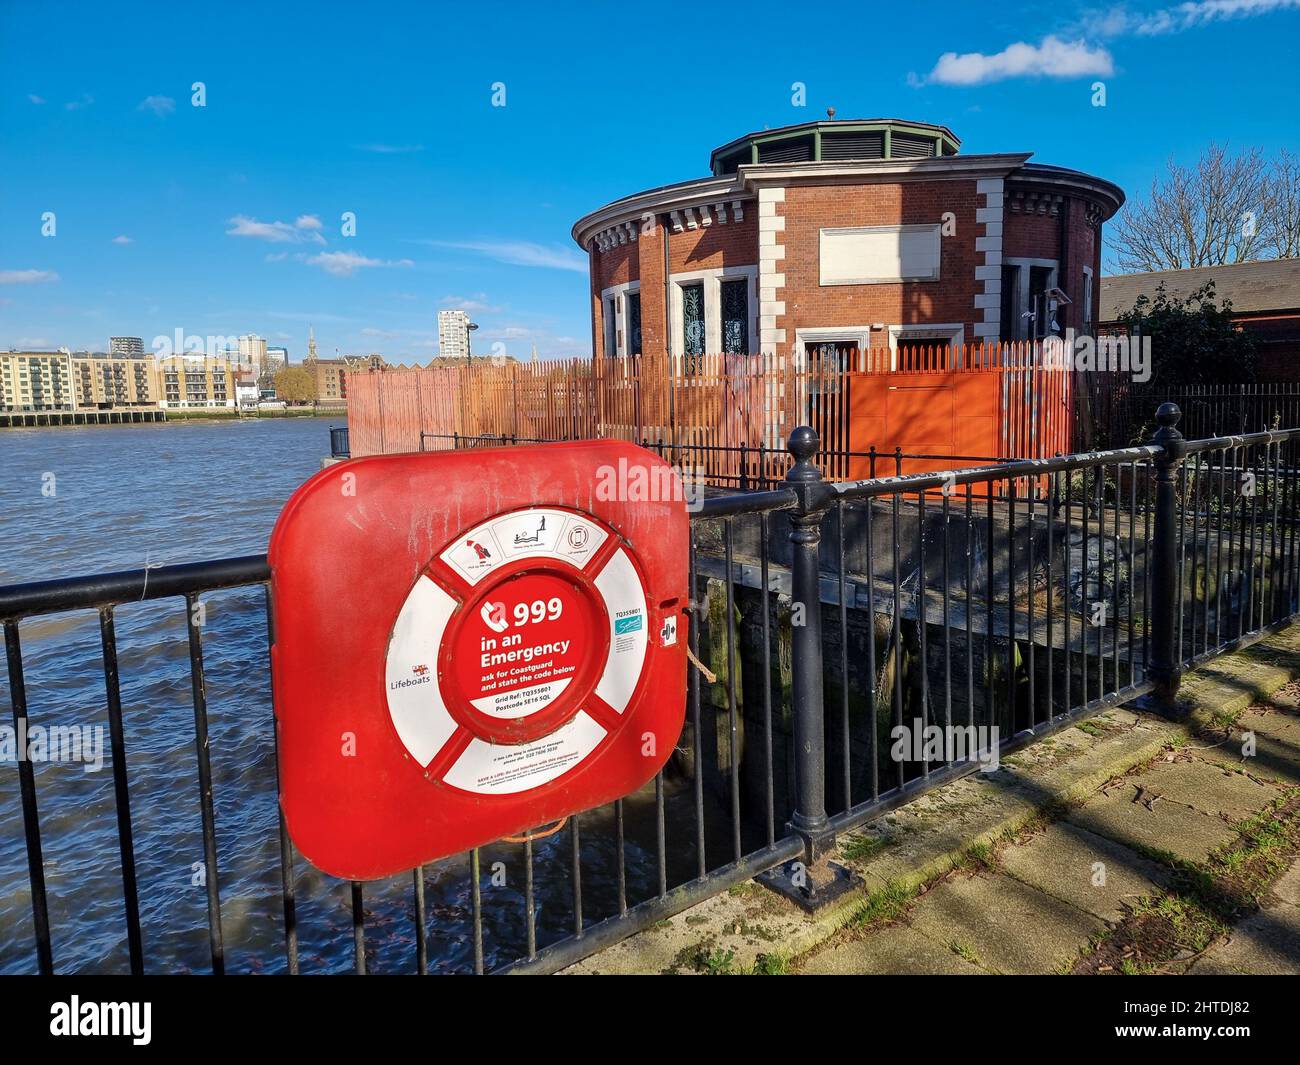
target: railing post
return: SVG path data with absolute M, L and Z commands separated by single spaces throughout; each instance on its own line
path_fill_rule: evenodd
M 820 445 L 815 430 L 803 425 L 792 431 L 787 448 L 794 461 L 785 482 L 798 493 L 799 502 L 791 517 L 793 627 L 792 631 L 792 704 L 795 747 L 795 800 L 791 826 L 804 841 L 806 864 L 813 865 L 835 845 L 825 803 L 826 770 L 819 553 L 822 520 L 829 507 L 829 488 L 812 460 Z
M 1185 452 L 1185 440 L 1176 427 L 1182 413 L 1175 404 L 1166 401 L 1157 409 L 1155 419 L 1159 427 L 1150 442 L 1162 448 L 1162 454 L 1155 459 L 1155 511 L 1151 545 L 1152 587 L 1150 654 L 1148 674 L 1154 683 L 1154 700 L 1166 708 L 1172 707 L 1179 688 L 1182 668 L 1176 660 L 1176 632 L 1181 594 L 1177 555 L 1178 527 L 1177 473 Z

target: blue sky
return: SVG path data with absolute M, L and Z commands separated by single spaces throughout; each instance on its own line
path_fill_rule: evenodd
M 585 261 L 568 234 L 575 218 L 621 195 L 707 173 L 709 150 L 747 131 L 823 117 L 903 117 L 947 124 L 969 152 L 1034 151 L 1036 160 L 1084 169 L 1140 194 L 1170 155 L 1189 162 L 1212 140 L 1273 151 L 1298 141 L 1300 0 L 1212 0 L 1118 5 L 789 3 L 527 4 L 91 4 L 0 2 L 0 347 L 104 348 L 109 335 L 263 335 L 301 360 L 311 322 L 323 354 L 380 351 L 394 361 L 425 361 L 436 353 L 436 311 L 464 305 L 481 325 L 475 349 L 555 356 L 591 351 Z M 791 106 L 794 82 L 805 83 L 807 107 Z M 1091 85 L 1106 84 L 1106 107 L 1093 107 Z M 356 236 L 340 234 L 343 212 L 356 215 Z M 190 105 L 195 81 L 206 86 L 206 107 Z M 41 235 L 44 213 L 55 213 L 55 236 Z M 506 107 L 491 106 L 496 82 L 504 83 Z

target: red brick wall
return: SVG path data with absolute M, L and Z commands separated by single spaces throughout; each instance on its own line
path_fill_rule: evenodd
M 1098 229 L 1087 221 L 1088 205 L 1086 200 L 1066 196 L 1061 207 L 1067 214 L 1068 236 L 1068 258 L 1058 274 L 1058 284 L 1072 300 L 1071 305 L 1058 310 L 1058 320 L 1062 328 L 1082 328 L 1083 267 L 1087 265 L 1093 270 L 1093 324 L 1097 324 L 1100 305 L 1100 242 Z M 1003 253 L 1005 258 L 1035 258 L 1060 260 L 1060 216 L 1046 213 L 1012 211 L 1008 203 L 1005 211 Z
M 976 238 L 984 232 L 974 213 L 984 203 L 974 180 L 790 187 L 775 210 L 788 221 L 778 240 L 786 249 L 786 258 L 777 265 L 787 284 L 775 294 L 787 307 L 775 324 L 786 331 L 786 343 L 777 347 L 782 352 L 792 349 L 797 329 L 872 324 L 961 323 L 970 342 L 975 340 L 971 327 L 983 317 L 974 307 L 974 296 L 984 288 L 975 278 L 975 266 L 983 264 L 983 254 L 976 251 Z M 936 282 L 821 287 L 819 280 L 819 229 L 827 227 L 940 223 L 948 210 L 955 215 L 956 233 L 942 238 L 940 279 Z M 643 351 L 665 351 L 663 296 L 663 215 L 654 232 L 604 251 L 592 248 L 593 351 L 603 356 L 605 331 L 600 293 L 610 286 L 640 280 Z M 670 273 L 757 264 L 757 202 L 745 201 L 744 220 L 668 233 Z M 1094 272 L 1093 319 L 1096 323 L 1100 301 L 1100 242 L 1097 228 L 1088 223 L 1086 200 L 1067 197 L 1063 207 L 1068 213 L 1069 259 L 1062 272 L 1061 285 L 1076 303 L 1064 310 L 1063 327 L 1082 325 L 1082 266 L 1087 263 Z M 1060 221 L 1056 215 L 1012 212 L 1008 201 L 1004 210 L 1003 257 L 1059 258 Z M 886 333 L 872 334 L 872 346 L 886 346 Z
M 715 219 L 710 226 L 697 230 L 684 229 L 679 233 L 669 232 L 669 255 L 670 273 L 675 274 L 710 269 L 757 264 L 757 241 L 756 202 L 744 202 L 743 207 L 743 220 L 738 223 L 731 221 L 731 209 L 728 203 L 728 221 L 724 226 Z
M 850 186 L 790 187 L 775 210 L 787 219 L 785 233 L 777 235 L 787 252 L 777 271 L 785 274 L 785 288 L 776 290 L 776 298 L 786 303 L 786 314 L 777 318 L 776 327 L 786 329 L 786 345 L 777 345 L 780 352 L 793 348 L 796 329 L 870 324 L 961 323 L 968 329 L 977 320 L 973 296 L 983 288 L 975 282 L 975 268 L 984 258 L 974 247 L 983 227 L 976 224 L 976 210 L 982 203 L 973 180 Z M 820 286 L 820 228 L 829 227 L 942 223 L 945 211 L 955 214 L 956 233 L 942 238 L 939 281 L 890 284 Z M 872 335 L 872 346 L 885 347 L 888 337 L 884 332 Z
M 660 216 L 655 230 L 649 234 L 642 233 L 637 241 L 614 246 L 603 252 L 593 246 L 591 261 L 593 329 L 593 352 L 603 357 L 605 333 L 601 292 L 612 286 L 640 280 L 642 344 L 643 352 L 662 352 L 666 350 L 667 338 L 664 332 L 664 216 Z M 731 220 L 731 207 L 728 201 L 728 222 L 722 225 L 716 218 L 709 226 L 677 233 L 668 228 L 670 272 L 679 273 L 743 265 L 757 265 L 756 205 L 750 201 L 743 204 L 744 219 L 738 223 Z

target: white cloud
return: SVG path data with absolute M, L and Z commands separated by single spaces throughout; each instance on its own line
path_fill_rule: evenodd
M 575 251 L 559 245 L 550 246 L 521 241 L 490 241 L 472 242 L 420 241 L 429 245 L 473 251 L 507 264 L 567 270 L 586 273 L 589 265 L 587 258 Z
M 138 105 L 137 110 L 150 111 L 158 117 L 165 117 L 175 111 L 175 99 L 160 95 L 149 95 Z
M 1156 36 L 1176 33 L 1217 22 L 1264 15 L 1279 11 L 1300 9 L 1300 0 L 1190 0 L 1172 7 L 1146 12 L 1131 12 L 1122 5 L 1092 16 L 1086 21 L 1090 30 L 1100 36 L 1112 37 L 1124 34 L 1135 34 L 1141 36 Z
M 335 251 L 318 254 L 304 260 L 307 264 L 321 267 L 326 272 L 334 276 L 343 277 L 352 276 L 358 269 L 376 267 L 407 267 L 415 265 L 410 259 L 396 260 L 382 260 L 371 258 L 352 252 Z
M 83 94 L 80 100 L 67 102 L 64 106 L 65 110 L 74 111 L 86 108 L 90 106 L 94 103 L 93 97 L 88 94 Z
M 0 284 L 27 284 L 53 282 L 59 280 L 59 276 L 56 272 L 32 269 L 23 270 L 0 270 Z
M 315 230 L 320 229 L 320 221 L 315 216 L 301 215 L 293 225 L 279 221 L 265 222 L 243 215 L 237 215 L 227 221 L 231 228 L 226 230 L 227 235 L 259 239 L 277 243 L 308 243 L 325 244 L 324 238 Z
M 378 143 L 376 144 L 360 145 L 356 146 L 356 150 L 380 154 L 404 154 L 424 151 L 424 145 L 410 144 L 397 145 Z
M 133 243 L 133 238 L 125 235 L 119 235 L 111 239 L 111 243 L 118 245 L 128 245 Z
M 28 98 L 31 103 L 35 105 L 44 105 L 47 101 L 38 95 L 34 94 L 28 94 Z
M 440 300 L 440 304 L 445 307 L 464 311 L 468 313 L 498 313 L 502 308 L 490 305 L 486 293 L 479 293 L 472 297 L 454 296 L 448 296 Z
M 926 80 L 932 83 L 951 85 L 976 85 L 1018 77 L 1039 77 L 1070 78 L 1088 76 L 1108 76 L 1113 73 L 1113 61 L 1105 47 L 1090 47 L 1082 40 L 1067 42 L 1049 34 L 1038 46 L 1018 41 L 998 53 L 989 55 L 976 52 L 960 54 L 949 52 L 942 55 Z

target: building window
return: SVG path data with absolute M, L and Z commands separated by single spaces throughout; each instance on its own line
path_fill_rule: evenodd
M 749 320 L 748 279 L 743 279 L 728 280 L 721 282 L 721 301 L 722 347 L 724 354 L 749 354 Z
M 1004 265 L 1001 270 L 1001 295 L 1000 332 L 1001 340 L 1005 342 L 1017 340 L 1023 335 L 1022 323 L 1020 319 L 1021 307 L 1019 300 L 1019 280 L 1020 266 Z
M 1082 330 L 1085 335 L 1091 335 L 1093 328 L 1093 274 L 1091 268 L 1083 267 L 1082 299 L 1083 303 L 1081 314 Z
M 641 354 L 642 350 L 641 323 L 641 304 L 639 292 L 629 292 L 626 297 L 626 329 L 628 340 L 628 354 Z
M 1044 292 L 1057 284 L 1057 261 L 1047 259 L 1013 259 L 1004 264 L 1002 275 L 1002 313 L 1001 332 L 1003 340 L 1039 339 L 1050 332 L 1050 318 L 1044 322 L 1045 307 Z
M 683 352 L 688 358 L 686 373 L 697 373 L 702 364 L 702 357 L 705 353 L 706 326 L 704 296 L 704 286 L 702 282 L 681 285 L 683 313 Z
M 605 354 L 612 357 L 618 354 L 617 341 L 617 323 L 616 316 L 617 300 L 615 296 L 610 296 L 604 300 Z

